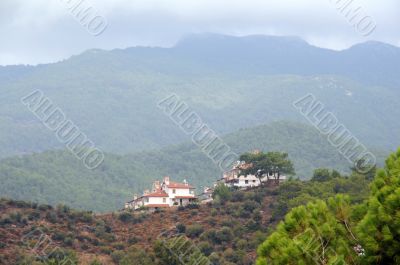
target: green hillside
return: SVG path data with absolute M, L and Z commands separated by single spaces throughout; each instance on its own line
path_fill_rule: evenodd
M 142 152 L 126 155 L 118 155 L 107 153 L 104 163 L 95 170 L 88 170 L 83 164 L 67 151 L 49 151 L 42 153 L 4 159 L 0 162 L 0 197 L 8 197 L 19 199 L 43 202 L 53 204 L 64 203 L 76 208 L 103 211 L 115 210 L 121 208 L 126 200 L 130 199 L 133 194 L 149 187 L 152 181 L 166 175 L 180 181 L 186 178 L 200 189 L 203 186 L 210 185 L 221 176 L 220 170 L 196 146 L 188 143 L 152 151 Z M 347 172 L 350 165 L 314 128 L 304 124 L 288 122 L 276 122 L 269 124 L 240 130 L 224 137 L 225 141 L 235 152 L 240 153 L 255 149 L 270 151 L 277 150 L 287 152 L 294 163 L 297 175 L 302 178 L 309 178 L 313 169 L 320 167 L 328 167 Z M 379 161 L 383 161 L 384 152 L 374 152 Z
M 98 146 L 108 152 L 125 154 L 143 150 L 156 149 L 189 140 L 157 107 L 157 102 L 173 93 L 177 94 L 215 130 L 223 134 L 233 132 L 240 128 L 254 126 L 278 120 L 304 121 L 303 117 L 292 107 L 292 102 L 311 92 L 331 111 L 361 140 L 373 146 L 387 148 L 398 145 L 400 132 L 400 111 L 397 100 L 400 96 L 400 92 L 397 88 L 400 49 L 388 45 L 373 43 L 356 46 L 346 51 L 338 52 L 318 48 L 296 39 L 259 37 L 237 38 L 211 35 L 199 38 L 189 38 L 171 49 L 153 48 L 133 48 L 112 51 L 92 50 L 58 63 L 27 67 L 0 67 L 0 157 L 5 157 L 60 148 L 64 148 L 40 121 L 21 103 L 20 99 L 38 88 L 59 107 Z

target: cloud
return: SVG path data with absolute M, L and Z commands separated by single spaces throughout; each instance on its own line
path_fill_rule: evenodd
M 113 49 L 140 45 L 163 46 L 171 46 L 182 36 L 190 33 L 213 32 L 237 35 L 260 34 L 299 36 L 315 45 L 330 48 L 341 49 L 366 40 L 376 40 L 399 45 L 400 2 L 396 0 L 354 0 L 362 9 L 376 21 L 377 29 L 372 35 L 366 38 L 356 32 L 345 17 L 336 8 L 336 1 L 344 2 L 348 0 L 245 0 L 113 0 L 84 0 L 86 5 L 90 5 L 108 20 L 108 27 L 101 36 L 94 37 L 77 21 L 68 9 L 68 4 L 79 0 L 59 0 L 55 1 L 41 0 L 1 0 L 0 5 L 0 35 L 2 39 L 0 46 L 0 64 L 14 64 L 18 63 L 33 64 L 56 61 L 91 48 Z

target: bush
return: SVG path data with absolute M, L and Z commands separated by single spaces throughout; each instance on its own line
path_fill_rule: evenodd
M 221 230 L 217 231 L 216 236 L 218 242 L 228 242 L 232 240 L 233 238 L 233 234 L 230 228 L 228 227 L 223 227 Z
M 46 220 L 54 224 L 55 223 L 57 222 L 57 216 L 55 212 L 48 212 L 46 215 Z
M 125 254 L 125 252 L 120 250 L 115 250 L 117 251 L 113 251 L 111 255 L 112 260 L 117 264 L 119 264 L 122 259 L 124 258 Z
M 128 243 L 132 245 L 137 243 L 141 240 L 137 237 L 133 236 L 134 237 L 130 237 L 128 240 Z
M 42 204 L 38 206 L 38 209 L 42 211 L 44 211 L 52 209 L 52 206 L 43 204 Z
M 110 255 L 112 253 L 112 249 L 108 246 L 104 246 L 100 247 L 100 252 L 105 254 Z
M 66 236 L 64 233 L 57 231 L 56 231 L 52 237 L 53 240 L 60 241 L 64 241 L 64 240 Z
M 192 204 L 189 204 L 185 207 L 188 209 L 199 209 L 200 207 L 200 205 L 195 203 L 190 203 Z
M 185 233 L 186 231 L 186 226 L 183 224 L 180 223 L 176 225 L 177 232 L 180 233 Z
M 214 190 L 212 197 L 215 199 L 219 200 L 222 203 L 224 203 L 232 198 L 232 193 L 229 187 L 228 188 L 225 184 L 219 183 Z
M 219 212 L 215 209 L 211 209 L 211 216 L 213 216 L 213 217 L 217 215 L 218 213 Z
M 312 176 L 311 181 L 315 181 L 322 182 L 328 181 L 332 179 L 332 176 L 330 170 L 325 168 L 319 168 L 314 170 L 313 177 Z
M 28 219 L 32 221 L 32 220 L 36 220 L 40 219 L 41 215 L 39 210 L 36 210 L 32 211 L 32 212 L 28 214 Z
M 66 238 L 65 236 L 64 242 L 63 240 L 64 245 L 68 246 L 72 246 L 74 241 L 74 240 L 73 236 L 67 236 Z
M 120 214 L 118 218 L 119 218 L 120 221 L 125 222 L 123 223 L 130 222 L 133 218 L 133 217 L 130 213 L 126 212 L 124 212 Z
M 194 210 L 193 209 L 190 213 L 191 217 L 192 216 L 198 215 L 198 211 Z
M 213 251 L 213 247 L 207 242 L 203 241 L 198 244 L 198 248 L 201 250 L 204 255 L 209 256 Z
M 200 234 L 202 234 L 204 230 L 202 226 L 198 224 L 193 225 L 189 226 L 188 226 L 186 230 L 186 235 L 189 237 L 194 238 L 200 236 Z

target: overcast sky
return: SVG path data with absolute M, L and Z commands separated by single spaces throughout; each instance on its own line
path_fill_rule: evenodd
M 377 27 L 371 35 L 365 37 L 354 29 L 344 14 L 336 9 L 337 1 L 342 2 L 350 0 L 245 0 L 239 1 L 231 0 L 0 0 L 0 65 L 17 64 L 33 64 L 57 61 L 91 48 L 114 49 L 140 45 L 151 46 L 171 46 L 186 34 L 206 32 L 211 32 L 243 36 L 251 34 L 284 35 L 298 36 L 315 45 L 335 49 L 344 49 L 355 43 L 371 40 L 376 40 L 400 46 L 400 0 L 354 0 L 353 6 L 360 7 L 363 13 L 371 17 L 376 23 Z M 90 6 L 106 19 L 108 25 L 104 32 L 97 36 L 90 35 L 86 28 L 80 24 L 68 8 L 70 3 L 83 1 L 82 6 Z

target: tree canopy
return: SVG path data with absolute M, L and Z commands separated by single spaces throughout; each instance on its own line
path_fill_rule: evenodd
M 400 149 L 395 153 L 390 155 L 386 161 L 386 166 L 382 169 L 378 170 L 374 180 L 371 185 L 371 192 L 367 201 L 352 205 L 350 196 L 339 194 L 325 201 L 317 200 L 310 202 L 305 206 L 301 205 L 292 209 L 278 226 L 276 230 L 259 247 L 257 265 L 274 264 L 383 264 L 400 264 Z M 336 175 L 325 169 L 320 169 L 315 172 L 312 182 L 316 183 L 320 182 L 329 183 L 335 180 L 331 175 Z M 354 172 L 352 178 L 361 178 L 368 179 L 367 175 L 360 175 Z
M 395 153 L 390 155 L 386 162 L 385 168 L 379 170 L 371 186 L 371 196 L 368 202 L 368 211 L 358 226 L 358 235 L 366 252 L 366 261 L 370 264 L 400 264 L 400 149 Z
M 242 169 L 240 173 L 244 175 L 251 174 L 255 175 L 260 178 L 266 173 L 268 177 L 272 175 L 274 179 L 278 180 L 282 174 L 294 175 L 295 173 L 294 167 L 292 161 L 288 159 L 288 154 L 283 152 L 268 152 L 266 153 L 257 151 L 255 152 L 249 152 L 245 153 L 240 156 L 240 160 L 246 162 L 244 163 L 250 166 Z

